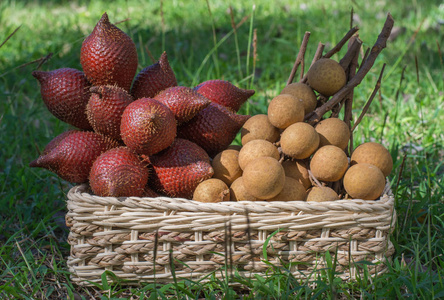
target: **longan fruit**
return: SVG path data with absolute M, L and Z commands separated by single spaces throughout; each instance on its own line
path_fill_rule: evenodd
M 284 129 L 293 124 L 304 120 L 305 112 L 304 114 L 305 109 L 302 100 L 295 97 L 289 94 L 281 94 L 272 99 L 273 100 L 269 103 L 268 110 L 268 118 L 271 124 L 276 127 L 280 129 Z
M 272 143 L 276 142 L 280 138 L 280 133 L 279 129 L 273 126 L 270 122 L 267 115 L 263 114 L 259 114 L 251 117 L 246 121 L 241 129 L 241 142 L 243 146 L 250 141 L 257 139 L 261 139 L 266 140 Z
M 359 145 L 353 152 L 351 158 L 351 164 L 353 165 L 359 163 L 368 163 L 376 166 L 383 172 L 384 176 L 388 176 L 391 172 L 393 167 L 393 161 L 389 151 L 382 145 L 378 143 L 374 142 L 369 142 Z
M 248 193 L 244 186 L 242 176 L 238 178 L 231 184 L 230 189 L 230 200 L 233 201 L 255 201 L 260 200 Z
M 265 156 L 269 156 L 279 160 L 280 156 L 279 152 L 276 146 L 274 146 L 270 141 L 263 140 L 257 139 L 259 140 L 253 140 L 249 142 L 243 146 L 239 153 L 239 165 L 242 170 L 244 170 L 247 164 L 252 160 L 259 157 Z
M 285 183 L 283 188 L 281 192 L 276 196 L 272 198 L 267 200 L 268 201 L 304 201 L 307 195 L 305 187 L 297 180 L 291 177 L 286 176 L 288 177 L 285 178 Z
M 214 157 L 211 163 L 214 171 L 213 177 L 221 180 L 225 182 L 229 186 L 236 179 L 242 175 L 242 170 L 239 165 L 239 151 L 231 149 L 227 149 L 220 152 Z
M 307 73 L 307 81 L 311 88 L 312 88 L 320 93 L 325 96 L 330 96 L 334 94 L 342 88 L 346 83 L 346 75 L 344 70 L 340 64 L 332 59 L 328 58 L 321 58 L 314 63 L 310 68 Z
M 293 158 L 298 159 L 303 159 L 307 158 L 317 150 L 319 143 L 319 135 L 312 126 L 307 123 L 302 122 L 298 122 L 289 126 L 282 132 L 280 142 L 283 153 Z
M 245 168 L 243 174 L 243 184 L 248 193 L 257 198 L 264 200 L 273 198 L 281 192 L 285 183 L 285 173 L 283 168 L 277 159 L 270 157 L 259 157 L 249 162 Z
M 344 187 L 349 196 L 355 199 L 374 200 L 381 196 L 386 184 L 385 177 L 381 170 L 377 167 L 371 164 L 365 163 L 359 163 L 350 167 L 345 174 L 343 181 Z
M 315 178 L 321 181 L 332 182 L 336 181 L 342 178 L 346 171 L 348 167 L 348 159 L 344 151 L 338 147 L 332 145 L 328 145 L 320 148 L 316 151 L 312 158 L 310 162 L 310 169 L 312 173 Z
M 312 186 L 311 182 L 309 178 L 309 175 L 307 166 L 305 162 L 300 160 L 286 160 L 281 163 L 284 168 L 285 173 L 287 177 L 291 177 L 297 180 L 304 186 L 306 190 Z
M 299 82 L 295 82 L 286 86 L 281 92 L 281 94 L 289 94 L 297 98 L 297 99 L 301 99 L 304 107 L 304 113 L 305 115 L 315 110 L 317 103 L 317 99 L 315 94 L 311 87 L 306 84 Z
M 193 200 L 202 202 L 206 202 L 215 203 L 225 201 L 230 201 L 230 192 L 228 187 L 222 180 L 214 178 L 210 178 L 201 182 L 196 188 L 193 194 Z
M 315 126 L 315 130 L 318 132 L 320 139 L 319 147 L 327 145 L 333 145 L 343 149 L 347 147 L 350 137 L 350 130 L 345 122 L 338 118 L 329 118 L 321 121 Z
M 306 200 L 308 202 L 317 202 L 332 201 L 339 200 L 339 196 L 338 195 L 332 188 L 328 187 L 323 187 L 313 186 L 308 192 Z

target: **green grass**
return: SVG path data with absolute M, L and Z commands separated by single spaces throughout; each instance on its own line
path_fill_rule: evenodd
M 228 299 L 241 292 L 245 299 L 328 298 L 415 298 L 431 299 L 444 297 L 444 259 L 443 255 L 444 215 L 443 205 L 444 193 L 444 133 L 444 94 L 443 35 L 444 5 L 437 1 L 339 1 L 317 0 L 305 4 L 301 1 L 169 1 L 163 0 L 163 24 L 160 1 L 50 1 L 19 1 L 5 0 L 0 3 L 0 43 L 18 27 L 22 26 L 0 49 L 0 298 L 29 299 L 94 298 L 128 298 L 132 295 L 145 299 L 158 297 Z M 310 63 L 318 42 L 325 42 L 327 51 L 339 41 L 349 28 L 351 7 L 355 13 L 355 21 L 365 48 L 373 46 L 388 11 L 394 16 L 396 26 L 404 30 L 380 55 L 371 71 L 355 91 L 354 118 L 359 115 L 375 84 L 383 63 L 387 64 L 380 93 L 354 134 L 355 145 L 370 140 L 380 141 L 389 148 L 394 160 L 394 170 L 390 177 L 395 194 L 398 219 L 392 239 L 396 249 L 389 271 L 370 280 L 364 277 L 352 283 L 343 283 L 329 268 L 315 278 L 316 286 L 291 277 L 284 268 L 274 268 L 269 278 L 262 277 L 246 280 L 235 276 L 233 280 L 243 282 L 247 288 L 240 292 L 228 285 L 228 281 L 212 278 L 206 283 L 188 281 L 162 286 L 127 287 L 123 285 L 109 285 L 106 280 L 94 288 L 78 288 L 71 283 L 66 266 L 66 257 L 69 253 L 64 217 L 66 193 L 71 185 L 46 170 L 28 168 L 29 164 L 52 138 L 70 127 L 51 116 L 41 100 L 38 82 L 30 75 L 39 63 L 27 64 L 53 53 L 52 58 L 41 66 L 42 71 L 66 67 L 81 69 L 79 58 L 81 44 L 104 12 L 108 13 L 112 22 L 130 19 L 117 25 L 134 39 L 139 51 L 140 69 L 152 63 L 145 48 L 157 58 L 165 49 L 180 85 L 192 86 L 207 79 L 219 78 L 228 80 L 241 87 L 255 89 L 256 93 L 240 112 L 253 115 L 266 112 L 267 102 L 284 87 L 305 31 L 311 32 L 305 63 Z M 228 2 L 232 5 L 236 24 L 246 17 L 246 22 L 234 33 L 231 27 Z M 257 60 L 253 71 L 252 31 L 257 30 Z M 342 51 L 332 58 L 340 59 Z M 403 173 L 400 167 L 405 156 Z

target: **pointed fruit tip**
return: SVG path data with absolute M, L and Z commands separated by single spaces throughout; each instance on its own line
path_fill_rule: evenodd
M 39 158 L 38 158 L 34 160 L 29 163 L 29 167 L 40 167 Z

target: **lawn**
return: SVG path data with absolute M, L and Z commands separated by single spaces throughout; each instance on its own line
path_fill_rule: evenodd
M 444 179 L 444 75 L 444 5 L 438 1 L 395 0 L 391 1 L 265 1 L 203 1 L 152 1 L 121 0 L 113 1 L 24 1 L 2 0 L 0 7 L 0 110 L 0 299 L 90 299 L 95 297 L 104 299 L 187 298 L 231 299 L 243 295 L 245 299 L 328 298 L 379 298 L 436 299 L 444 297 Z M 207 79 L 226 79 L 240 87 L 256 90 L 256 94 L 242 107 L 240 113 L 253 115 L 266 112 L 268 102 L 285 86 L 305 32 L 311 33 L 304 63 L 309 66 L 319 41 L 325 44 L 324 53 L 336 45 L 352 25 L 359 27 L 359 37 L 364 42 L 362 52 L 373 45 L 389 12 L 393 15 L 395 25 L 386 47 L 378 57 L 372 69 L 355 90 L 353 117 L 357 118 L 373 90 L 382 67 L 386 63 L 380 90 L 362 121 L 354 132 L 354 145 L 367 141 L 379 141 L 388 148 L 394 160 L 394 169 L 390 176 L 398 217 L 395 231 L 391 238 L 396 250 L 388 272 L 371 279 L 342 283 L 332 271 L 321 274 L 314 285 L 299 281 L 278 269 L 270 279 L 258 278 L 250 282 L 240 292 L 222 281 L 214 279 L 207 283 L 180 283 L 164 286 L 147 285 L 139 287 L 103 284 L 90 288 L 76 287 L 70 280 L 66 265 L 69 247 L 66 241 L 69 230 L 65 225 L 66 194 L 72 185 L 46 170 L 27 166 L 51 139 L 70 128 L 50 114 L 41 100 L 39 83 L 30 73 L 37 69 L 47 71 L 64 67 L 80 69 L 80 46 L 105 11 L 111 20 L 136 42 L 139 58 L 139 70 L 149 65 L 166 50 L 179 84 L 191 87 Z M 338 60 L 346 53 L 344 49 L 331 58 Z M 234 32 L 232 22 L 240 25 Z

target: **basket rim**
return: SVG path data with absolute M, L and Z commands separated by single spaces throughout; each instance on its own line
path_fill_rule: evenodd
M 172 198 L 164 196 L 154 197 L 103 197 L 95 195 L 89 193 L 89 185 L 85 183 L 72 187 L 69 191 L 67 195 L 69 201 L 79 202 L 86 202 L 93 205 L 153 209 L 171 211 L 182 211 L 214 213 L 252 213 L 294 211 L 310 211 L 314 212 L 339 211 L 371 212 L 392 210 L 394 203 L 394 197 L 390 187 L 390 183 L 388 181 L 382 196 L 376 200 L 348 199 L 342 199 L 333 201 L 317 202 L 308 202 L 299 200 L 289 201 L 227 201 L 216 203 L 208 203 L 200 202 L 183 198 Z

